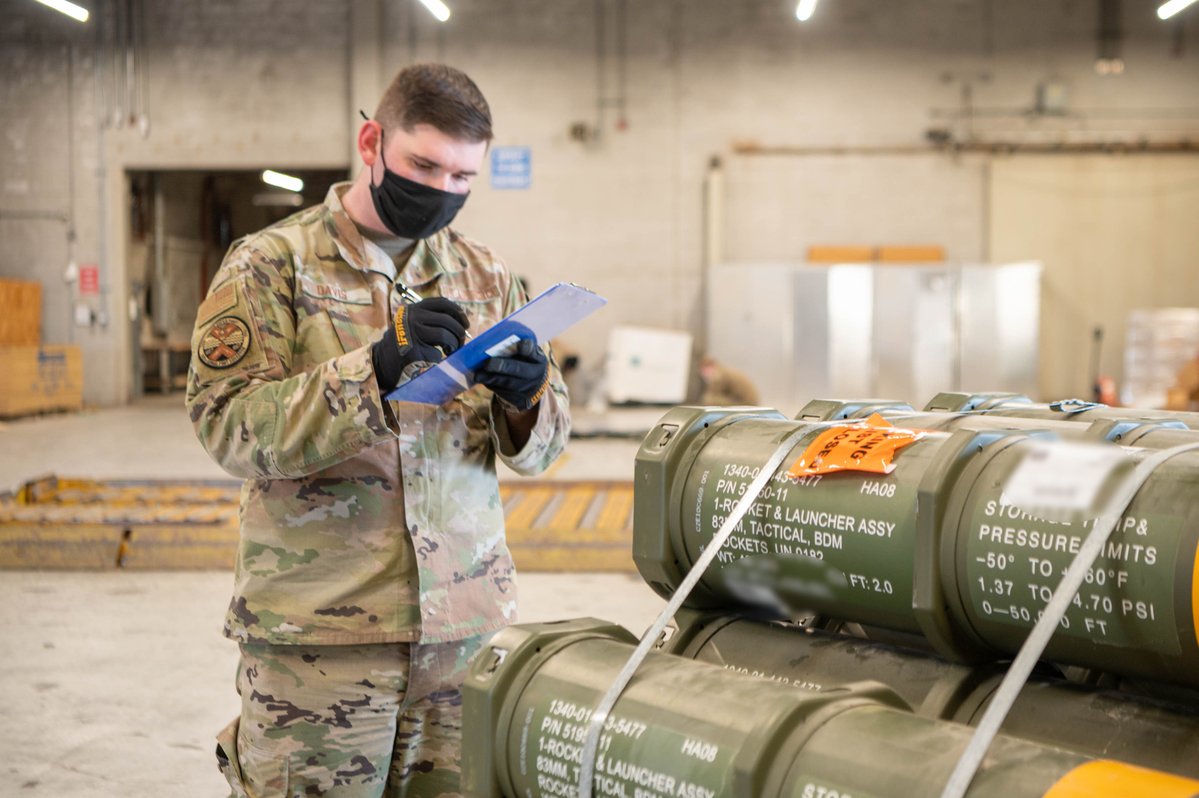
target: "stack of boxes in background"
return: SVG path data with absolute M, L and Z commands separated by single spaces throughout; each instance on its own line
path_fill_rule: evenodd
M 1193 410 L 1192 402 L 1199 396 L 1199 308 L 1176 307 L 1170 308 L 1136 309 L 1129 313 L 1126 329 L 1124 376 L 1120 399 L 1125 406 Z
M 80 349 L 76 346 L 42 344 L 40 339 L 42 292 L 40 283 L 0 279 L 0 417 L 13 417 L 55 410 L 77 410 L 82 408 L 83 369 Z
M 941 263 L 946 261 L 946 251 L 943 246 L 935 244 L 917 244 L 913 245 L 818 245 L 807 247 L 807 262 L 815 264 L 859 263 L 893 263 L 926 264 Z

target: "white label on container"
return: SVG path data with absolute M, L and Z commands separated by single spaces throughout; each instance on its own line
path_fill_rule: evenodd
M 1032 441 L 1025 448 L 1025 456 L 1009 477 L 1000 501 L 1037 515 L 1040 511 L 1063 512 L 1096 510 L 1096 498 L 1105 481 L 1118 466 L 1131 460 L 1122 449 L 1108 444 Z

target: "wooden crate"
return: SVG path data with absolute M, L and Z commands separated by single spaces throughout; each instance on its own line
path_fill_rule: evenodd
M 46 345 L 42 346 L 0 346 L 0 416 L 9 417 L 25 415 L 52 410 L 79 410 L 82 406 L 83 368 L 81 352 L 78 346 Z
M 5 279 L 0 279 L 0 346 L 37 346 L 40 342 L 42 288 L 40 283 Z

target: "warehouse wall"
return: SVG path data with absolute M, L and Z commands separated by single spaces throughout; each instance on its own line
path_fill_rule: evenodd
M 995 164 L 990 226 L 995 257 L 1011 261 L 1036 255 L 1048 264 L 1043 282 L 1042 347 L 1042 392 L 1060 398 L 1076 394 L 1092 380 L 1092 329 L 1104 327 L 1100 372 L 1120 379 L 1125 371 L 1121 351 L 1128 312 L 1136 308 L 1199 306 L 1199 156 L 1161 156 L 1147 159 L 1128 158 L 1036 157 L 1005 160 Z
M 129 190 L 126 170 L 258 167 L 345 167 L 349 131 L 347 91 L 347 14 L 343 5 L 313 2 L 303 5 L 265 0 L 256 2 L 144 3 L 146 135 L 137 124 L 125 92 L 123 53 L 106 43 L 120 24 L 113 0 L 92 2 L 93 18 L 85 27 L 32 2 L 5 0 L 0 5 L 0 87 L 4 134 L 0 142 L 0 237 L 6 242 L 0 257 L 0 276 L 40 280 L 44 283 L 43 340 L 76 343 L 84 349 L 86 403 L 123 403 L 131 394 L 135 326 L 130 320 L 127 258 L 143 255 L 128 245 Z M 100 264 L 101 295 L 82 296 L 61 277 L 69 261 Z M 70 216 L 77 234 L 72 248 L 63 222 L 31 221 L 8 213 L 32 208 Z M 92 323 L 81 327 L 72 320 L 76 304 L 92 309 Z M 67 140 L 74 142 L 75 159 L 68 158 Z M 69 122 L 66 85 L 72 85 Z M 74 166 L 74 193 L 70 192 L 70 166 Z
M 591 286 L 611 298 L 611 306 L 570 337 L 586 361 L 597 362 L 613 323 L 651 323 L 701 332 L 704 174 L 713 155 L 725 164 L 724 257 L 729 260 L 798 259 L 811 243 L 941 243 L 955 260 L 983 260 L 1003 248 L 991 226 L 991 157 L 882 152 L 923 145 L 929 127 L 996 138 L 1084 136 L 1169 138 L 1199 133 L 1199 13 L 1167 26 L 1153 17 L 1154 2 L 1124 2 L 1126 73 L 1102 79 L 1093 72 L 1097 3 L 1081 0 L 823 0 L 812 23 L 798 25 L 791 0 L 599 0 L 450 0 L 455 16 L 441 27 L 413 2 L 251 0 L 145 4 L 149 133 L 100 123 L 97 109 L 111 107 L 112 53 L 97 47 L 96 32 L 23 0 L 0 0 L 0 97 L 4 110 L 0 143 L 0 275 L 41 279 L 46 283 L 45 340 L 79 342 L 88 350 L 87 401 L 122 402 L 129 393 L 125 282 L 126 168 L 347 167 L 357 107 L 371 111 L 377 92 L 398 67 L 413 60 L 444 59 L 471 72 L 488 95 L 496 117 L 498 144 L 532 147 L 532 188 L 496 191 L 482 178 L 458 226 L 493 246 L 538 289 L 563 278 Z M 71 290 L 60 277 L 70 259 L 102 263 L 107 295 L 89 301 L 108 324 L 70 325 Z M 597 10 L 603 19 L 605 96 L 614 101 L 624 63 L 627 128 L 617 129 L 618 109 L 606 104 L 598 140 L 573 141 L 570 126 L 597 123 Z M 1067 89 L 1069 116 L 1032 115 L 1037 84 L 1050 79 Z M 71 253 L 61 221 L 16 219 L 8 210 L 71 211 L 78 234 Z M 68 105 L 73 118 L 74 158 L 66 155 Z M 739 154 L 747 143 L 778 149 L 779 154 Z M 1048 275 L 1070 274 L 1076 265 L 1046 263 Z M 96 20 L 119 7 L 103 0 Z M 961 114 L 967 94 L 975 114 Z M 1112 279 L 1135 281 L 1132 269 Z M 1138 270 L 1155 268 L 1148 253 Z

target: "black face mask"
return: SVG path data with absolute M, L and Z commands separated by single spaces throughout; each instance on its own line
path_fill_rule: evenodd
M 383 139 L 380 133 L 380 160 L 383 165 L 383 176 L 379 185 L 370 182 L 370 192 L 376 212 L 385 227 L 398 237 L 410 239 L 424 239 L 449 225 L 464 204 L 468 195 L 443 191 L 408 179 L 388 169 L 383 158 Z

